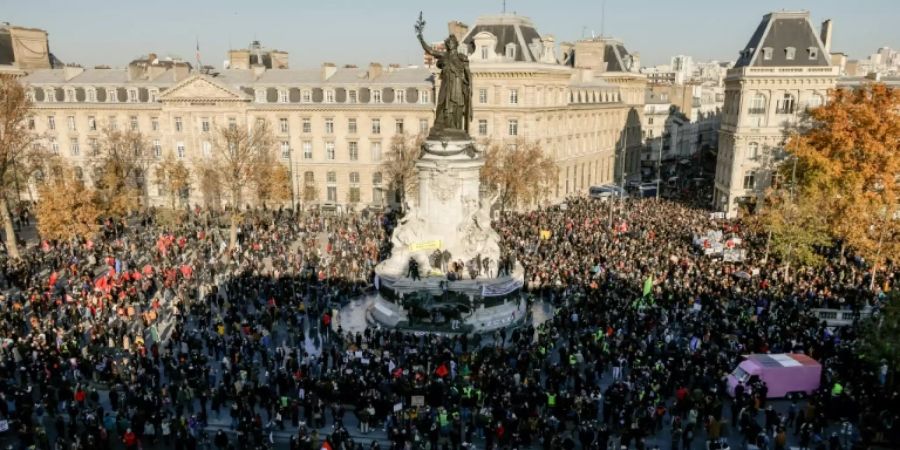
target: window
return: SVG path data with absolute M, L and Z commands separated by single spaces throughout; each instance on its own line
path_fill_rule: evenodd
M 303 159 L 309 160 L 313 159 L 313 149 L 312 142 L 310 141 L 305 141 L 302 143 Z
M 158 98 L 158 90 L 154 89 L 150 89 L 148 92 L 149 98 L 149 102 L 156 102 Z
M 96 138 L 92 138 L 90 139 L 89 140 L 89 145 L 91 152 L 91 156 L 95 157 L 99 155 L 100 151 L 100 149 L 98 141 Z M 157 139 L 156 143 L 160 142 Z
M 53 116 L 48 116 L 48 129 L 51 130 L 55 130 L 56 128 L 55 117 Z
M 337 187 L 332 185 L 328 185 L 330 186 L 327 186 L 327 201 L 330 202 L 336 202 L 337 200 Z
M 312 102 L 311 97 L 311 91 L 309 90 L 303 90 L 301 93 L 301 102 L 304 103 L 310 103 Z
M 155 139 L 153 142 L 153 149 L 154 157 L 156 158 L 160 158 L 162 150 L 161 143 L 159 139 Z
M 203 141 L 201 145 L 203 157 L 208 158 L 212 156 L 212 150 L 211 143 L 208 141 Z
M 234 117 L 229 117 L 228 120 L 228 129 L 232 131 L 236 130 L 237 128 L 236 118 Z
M 136 131 L 138 130 L 139 125 L 137 116 L 131 116 L 130 119 L 130 124 L 131 130 Z
M 26 99 L 30 102 L 35 102 L 35 95 L 34 91 L 29 89 L 26 93 Z
M 111 102 L 113 103 L 118 101 L 117 95 L 117 91 L 114 89 L 107 89 L 107 102 Z
M 35 120 L 33 116 L 29 116 L 31 117 L 28 117 L 28 129 L 31 130 L 35 130 L 36 126 L 36 124 Z
M 419 133 L 424 135 L 428 133 L 429 128 L 429 124 L 428 119 L 419 119 Z
M 786 47 L 785 50 L 785 58 L 790 61 L 795 59 L 796 49 L 793 47 Z
M 75 90 L 71 88 L 67 88 L 65 91 L 65 101 L 68 102 L 74 102 L 76 101 L 76 97 Z
M 127 101 L 130 103 L 134 103 L 138 102 L 139 98 L 138 97 L 138 90 L 132 88 L 127 90 L 127 97 L 128 97 Z
M 518 90 L 516 89 L 511 89 L 509 92 L 509 103 L 512 104 L 518 104 Z
M 381 172 L 374 172 L 372 176 L 372 184 L 377 187 L 381 186 L 383 181 L 383 176 Z
M 182 119 L 181 117 L 175 117 L 175 131 L 178 132 L 182 132 L 183 128 L 183 124 Z
M 334 103 L 335 101 L 335 93 L 334 91 L 329 89 L 325 91 L 325 103 Z
M 151 120 L 151 130 L 155 132 L 159 132 L 159 121 L 158 117 L 152 117 Z
M 350 141 L 349 143 L 348 141 L 348 149 L 349 159 L 352 161 L 357 161 L 359 158 L 358 142 L 354 141 Z
M 748 159 L 754 160 L 758 158 L 759 154 L 759 144 L 755 142 L 751 142 L 750 144 L 749 142 L 747 154 Z
M 478 132 L 480 136 L 487 136 L 488 132 L 488 121 L 485 119 L 479 119 L 478 124 Z
M 351 118 L 349 119 L 348 120 L 348 133 L 351 134 L 356 134 L 358 131 L 357 123 L 357 119 L 355 118 Z
M 395 119 L 395 133 L 398 134 L 403 134 L 404 132 L 404 120 L 402 119 Z
M 382 155 L 382 147 L 381 142 L 371 142 L 371 158 L 372 162 L 376 162 L 381 161 Z
M 109 116 L 108 119 L 109 128 L 113 130 L 117 130 L 118 129 L 117 122 L 117 118 L 114 116 Z
M 372 119 L 372 134 L 380 134 L 381 132 L 381 128 L 380 119 Z
M 178 142 L 177 141 L 176 146 L 177 157 L 183 159 L 185 156 L 185 144 L 182 142 Z
M 752 115 L 764 115 L 766 112 L 766 97 L 762 94 L 757 93 L 753 96 L 748 113 Z
M 481 59 L 483 60 L 487 60 L 489 56 L 489 47 L 487 46 L 482 46 L 480 47 L 481 53 Z
M 349 194 L 349 202 L 354 203 L 358 203 L 360 200 L 360 191 L 359 182 L 360 178 L 358 172 L 351 172 L 349 176 L 350 185 Z
M 813 60 L 817 59 L 818 55 L 818 48 L 816 47 L 811 47 L 809 48 L 808 49 L 808 56 L 809 60 Z
M 327 201 L 332 202 L 337 202 L 337 187 L 335 186 L 337 177 L 336 176 L 336 172 L 332 171 L 326 172 L 327 194 Z
M 356 90 L 349 90 L 348 93 L 348 103 L 349 103 L 353 104 L 358 103 L 358 95 Z
M 743 180 L 743 189 L 755 189 L 755 172 L 751 170 L 745 173 Z
M 326 118 L 325 121 L 325 133 L 328 134 L 333 134 L 334 132 L 334 120 L 331 118 Z
M 289 99 L 288 92 L 286 89 L 280 89 L 278 90 L 279 102 L 282 103 L 288 103 Z
M 766 62 L 767 61 L 771 60 L 773 55 L 773 49 L 770 47 L 766 47 L 762 49 L 763 58 Z
M 287 118 L 279 118 L 279 128 L 281 133 L 285 134 L 289 133 L 289 123 Z
M 406 101 L 405 94 L 406 94 L 405 90 L 400 89 L 396 89 L 398 90 L 395 90 L 395 95 L 394 102 L 400 104 L 406 103 Z
M 304 174 L 304 183 L 307 187 L 311 187 L 313 185 L 315 181 L 315 177 L 314 172 L 310 171 L 306 171 Z
M 72 138 L 71 140 L 70 138 L 70 150 L 71 156 L 79 156 L 80 152 L 79 142 L 76 138 Z
M 210 120 L 208 117 L 205 117 L 201 118 L 201 131 L 204 132 L 209 132 L 210 130 Z
M 488 98 L 487 89 L 481 88 L 483 89 L 479 89 L 479 103 L 481 104 L 485 104 L 488 102 Z
M 372 103 L 382 103 L 382 91 L 380 90 L 372 90 Z
M 419 100 L 421 104 L 426 104 L 430 103 L 430 91 L 426 90 L 422 90 L 424 91 L 420 91 Z
M 281 155 L 282 159 L 289 159 L 291 155 L 289 154 L 291 153 L 290 144 L 288 141 L 282 141 L 281 144 Z
M 257 103 L 265 103 L 266 101 L 266 93 L 265 89 L 257 89 L 253 92 L 255 93 L 255 98 Z
M 335 160 L 335 143 L 333 142 L 325 142 L 325 147 L 326 159 L 331 160 Z
M 511 43 L 506 46 L 505 50 L 505 54 L 507 58 L 511 59 L 515 59 L 516 57 L 516 48 L 515 44 Z
M 807 107 L 811 109 L 819 107 L 823 104 L 822 96 L 821 96 L 817 94 L 813 94 L 810 98 L 808 102 L 808 106 Z
M 76 126 L 75 117 L 73 116 L 67 116 L 67 126 L 69 131 L 76 131 Z
M 795 106 L 795 101 L 793 95 L 788 93 L 785 93 L 781 100 L 779 100 L 776 110 L 776 113 L 781 114 L 793 114 Z
M 511 136 L 517 136 L 518 134 L 518 121 L 515 119 L 511 119 L 508 123 L 508 135 Z
M 93 88 L 88 88 L 86 91 L 86 101 L 89 102 L 95 102 L 97 101 L 96 90 Z
M 302 121 L 302 132 L 305 133 L 311 133 L 311 119 L 309 118 L 303 118 Z

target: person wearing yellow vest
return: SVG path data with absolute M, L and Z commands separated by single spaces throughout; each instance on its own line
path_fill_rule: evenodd
M 831 391 L 831 395 L 834 397 L 840 396 L 841 395 L 843 391 L 843 387 L 839 382 L 835 382 L 833 386 Z
M 556 397 L 557 397 L 555 393 L 547 393 L 547 404 L 548 408 L 555 408 L 556 404 Z
M 574 366 L 578 363 L 577 358 L 575 354 L 570 354 L 569 357 L 569 362 L 571 366 Z

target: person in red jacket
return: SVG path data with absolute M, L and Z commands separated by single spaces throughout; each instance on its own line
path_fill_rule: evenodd
M 127 450 L 132 450 L 137 449 L 137 444 L 138 442 L 137 437 L 133 431 L 129 427 L 123 436 L 122 442 Z

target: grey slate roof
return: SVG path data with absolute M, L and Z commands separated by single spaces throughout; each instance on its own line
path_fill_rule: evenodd
M 525 17 L 508 14 L 479 17 L 475 25 L 462 40 L 463 44 L 470 47 L 476 35 L 484 31 L 496 36 L 497 40 L 495 52 L 501 55 L 506 53 L 506 46 L 511 43 L 515 44 L 517 49 L 515 61 L 534 62 L 538 61 L 537 55 L 532 54 L 530 46 L 536 38 L 539 42 L 541 37 L 531 21 Z
M 759 25 L 742 51 L 734 67 L 789 67 L 830 66 L 829 56 L 825 49 L 809 19 L 809 12 L 775 12 L 765 15 Z M 763 48 L 772 48 L 772 57 L 768 60 L 764 59 Z M 796 51 L 794 59 L 788 59 L 786 49 L 792 46 Z M 816 48 L 816 58 L 810 58 L 809 48 Z

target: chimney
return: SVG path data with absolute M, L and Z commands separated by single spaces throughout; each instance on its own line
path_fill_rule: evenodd
M 69 81 L 83 72 L 84 70 L 81 66 L 67 65 L 64 68 L 64 80 Z
M 152 65 L 154 64 L 158 64 L 158 55 L 152 52 L 150 54 L 149 52 L 147 59 L 148 63 Z
M 821 28 L 820 38 L 823 43 L 825 48 L 824 49 L 827 56 L 831 51 L 832 38 L 833 24 L 831 18 L 823 22 Z
M 555 40 L 554 36 L 548 34 L 543 37 L 541 42 L 543 47 L 541 53 L 541 62 L 548 63 L 556 63 L 555 48 Z
M 458 21 L 449 21 L 448 24 L 448 30 L 450 34 L 456 37 L 459 42 L 462 42 L 463 38 L 465 37 L 469 30 L 468 25 Z
M 631 52 L 632 62 L 632 72 L 638 73 L 641 67 L 641 62 L 640 53 L 638 52 L 633 52 L 632 54 Z
M 381 76 L 383 69 L 381 64 L 377 63 L 370 63 L 369 66 L 367 76 L 368 74 L 368 79 L 375 79 Z
M 187 63 L 181 62 L 176 62 L 172 64 L 173 77 L 173 81 L 177 83 L 187 78 L 190 74 L 190 67 Z
M 289 56 L 288 52 L 274 50 L 270 52 L 270 55 L 273 69 L 288 69 L 288 60 Z
M 335 64 L 326 62 L 322 64 L 321 71 L 321 77 L 322 81 L 326 81 L 330 78 L 336 73 L 337 69 Z

